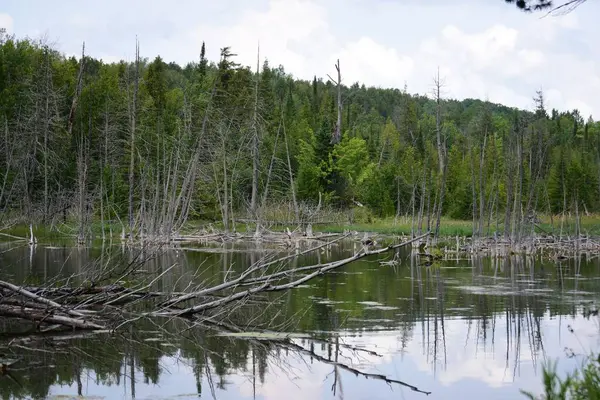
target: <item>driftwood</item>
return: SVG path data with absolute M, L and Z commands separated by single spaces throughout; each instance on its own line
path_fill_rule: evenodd
M 33 321 L 37 323 L 45 323 L 54 324 L 79 329 L 105 329 L 105 326 L 90 322 L 83 318 L 73 318 L 51 312 L 37 308 L 31 308 L 15 306 L 0 305 L 0 316 L 19 318 Z
M 237 242 L 245 241 L 250 242 L 257 242 L 283 244 L 290 245 L 296 242 L 311 241 L 321 241 L 344 235 L 343 233 L 332 233 L 308 234 L 295 231 L 291 233 L 288 229 L 286 232 L 282 232 L 262 231 L 259 235 L 253 234 L 229 233 L 220 232 L 216 233 L 179 235 L 174 236 L 169 239 L 161 238 L 156 238 L 150 241 L 159 242 L 190 243 L 214 243 Z
M 206 302 L 180 310 L 163 311 L 162 313 L 166 315 L 188 315 L 219 307 L 232 302 L 237 301 L 258 293 L 282 291 L 301 285 L 318 276 L 362 258 L 372 255 L 381 254 L 404 246 L 421 239 L 429 235 L 429 232 L 423 235 L 402 243 L 375 250 L 370 250 L 366 247 L 364 247 L 354 255 L 348 258 L 324 264 L 320 264 L 308 267 L 296 268 L 289 271 L 281 271 L 271 274 L 267 274 L 257 278 L 249 279 L 250 283 L 257 286 L 241 291 L 236 292 L 225 298 Z M 236 286 L 244 284 L 251 274 L 257 271 L 264 269 L 269 263 L 256 265 L 248 269 L 236 279 L 224 283 L 213 287 L 194 292 L 173 300 L 168 301 L 164 306 L 172 306 L 183 301 L 201 297 L 209 294 Z M 295 276 L 297 272 L 310 270 L 311 268 L 315 271 L 284 283 L 278 283 L 288 276 Z M 279 262 L 276 261 L 269 264 Z
M 0 231 L 0 236 L 7 237 L 11 239 L 22 241 L 28 241 L 29 239 L 24 237 L 16 236 L 14 235 L 1 232 Z
M 235 279 L 213 287 L 204 289 L 199 291 L 186 294 L 170 300 L 164 303 L 163 306 L 172 306 L 191 299 L 203 296 L 235 286 L 241 283 L 255 272 L 262 270 L 272 265 L 283 262 L 320 249 L 343 239 L 348 236 L 346 235 L 330 242 L 314 247 L 302 252 L 283 257 L 273 261 L 260 263 L 256 265 L 251 266 L 243 273 L 239 277 Z
M 64 310 L 68 314 L 77 317 L 83 317 L 83 314 L 74 310 L 66 308 L 59 304 L 53 301 L 35 294 L 29 291 L 4 281 L 0 281 L 0 287 L 8 289 L 25 297 L 41 303 L 59 310 Z
M 175 317 L 189 317 L 200 314 L 205 318 L 212 318 L 216 315 L 226 314 L 227 306 L 238 307 L 256 295 L 272 292 L 286 291 L 303 284 L 315 278 L 362 258 L 391 251 L 420 240 L 430 233 L 428 233 L 404 242 L 377 249 L 365 245 L 351 257 L 327 263 L 293 268 L 289 268 L 289 263 L 292 259 L 322 249 L 350 236 L 347 234 L 302 251 L 296 251 L 289 255 L 269 261 L 264 259 L 256 263 L 237 276 L 226 276 L 226 281 L 213 286 L 193 288 L 185 293 L 157 292 L 151 290 L 152 285 L 165 274 L 170 271 L 174 264 L 147 282 L 128 289 L 116 283 L 99 286 L 94 283 L 88 286 L 32 287 L 18 286 L 10 282 L 0 281 L 0 316 L 33 321 L 40 330 L 80 329 L 85 330 L 103 330 L 126 325 L 128 320 L 144 316 Z M 128 266 L 125 272 L 117 277 L 115 282 L 134 272 L 134 266 Z M 139 304 L 141 301 L 145 307 L 128 307 L 129 304 Z
M 564 237 L 548 235 L 538 235 L 530 237 L 522 238 L 517 242 L 507 239 L 498 237 L 465 239 L 465 244 L 461 246 L 457 244 L 456 253 L 475 253 L 488 254 L 493 256 L 498 255 L 508 255 L 512 253 L 538 254 L 552 258 L 563 258 L 585 252 L 591 252 L 596 253 L 600 252 L 600 239 L 596 237 L 578 236 L 573 237 L 565 236 Z

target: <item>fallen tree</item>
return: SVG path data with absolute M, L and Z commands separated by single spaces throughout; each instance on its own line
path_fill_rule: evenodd
M 174 264 L 155 276 L 150 276 L 131 287 L 127 287 L 122 282 L 136 274 L 147 259 L 156 255 L 151 253 L 136 257 L 121 271 L 115 271 L 109 268 L 100 269 L 96 276 L 87 280 L 86 284 L 74 286 L 70 283 L 73 279 L 43 287 L 27 287 L 0 280 L 0 316 L 35 322 L 35 331 L 57 331 L 67 329 L 102 330 L 123 328 L 131 320 L 141 317 L 213 318 L 218 315 L 223 316 L 259 295 L 290 290 L 318 277 L 362 258 L 393 251 L 425 238 L 429 232 L 410 240 L 380 248 L 364 245 L 352 256 L 340 260 L 299 267 L 290 267 L 290 261 L 299 257 L 332 245 L 350 235 L 346 234 L 330 241 L 273 260 L 261 259 L 236 276 L 232 271 L 228 271 L 222 283 L 209 285 L 205 282 L 199 283 L 182 292 L 152 290 L 154 283 L 171 270 Z
M 362 258 L 391 252 L 427 237 L 428 233 L 413 239 L 379 248 L 366 243 L 351 256 L 340 260 L 294 267 L 291 263 L 304 255 L 321 251 L 351 236 L 347 234 L 301 251 L 296 250 L 282 257 L 260 259 L 241 272 L 226 271 L 224 280 L 219 284 L 190 283 L 185 291 L 154 290 L 156 282 L 176 266 L 171 265 L 158 274 L 142 270 L 144 262 L 157 254 L 141 252 L 120 269 L 100 265 L 92 277 L 87 277 L 84 284 L 74 285 L 74 277 L 49 283 L 45 287 L 21 286 L 5 281 L 0 281 L 0 317 L 32 323 L 32 329 L 12 335 L 6 348 L 10 354 L 26 346 L 31 349 L 39 339 L 46 342 L 55 337 L 62 342 L 75 334 L 123 336 L 131 333 L 138 321 L 153 321 L 158 328 L 175 320 L 184 321 L 192 327 L 202 326 L 219 334 L 223 332 L 247 332 L 250 326 L 241 320 L 255 321 L 261 317 L 267 317 L 266 323 L 250 327 L 253 332 L 278 332 L 290 327 L 290 322 L 278 323 L 276 317 L 282 317 L 278 303 L 261 295 L 279 292 L 286 292 Z M 299 354 L 365 378 L 380 380 L 389 384 L 398 384 L 420 393 L 430 394 L 405 382 L 379 374 L 364 372 L 338 360 L 318 354 L 287 337 L 270 337 L 266 335 L 261 342 L 267 338 L 270 346 Z M 132 286 L 125 281 L 141 273 L 146 279 L 134 279 L 137 283 Z M 368 350 L 340 345 L 348 351 L 369 353 Z M 248 340 L 257 345 L 254 337 L 238 337 L 237 340 Z M 265 310 L 270 308 L 275 317 L 268 316 Z M 309 336 L 310 340 L 325 340 Z

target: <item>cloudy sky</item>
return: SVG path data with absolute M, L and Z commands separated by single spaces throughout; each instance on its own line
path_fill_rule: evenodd
M 590 1 L 566 16 L 540 18 L 542 14 L 525 14 L 501 0 L 182 0 L 175 1 L 133 0 L 77 1 L 3 0 L 0 6 L 0 25 L 18 36 L 47 37 L 61 50 L 69 55 L 78 53 L 84 40 L 88 54 L 109 61 L 123 59 L 132 60 L 136 34 L 139 38 L 142 56 L 152 58 L 159 54 L 166 60 L 184 64 L 198 59 L 201 42 L 205 41 L 209 58 L 216 61 L 220 47 L 230 46 L 241 64 L 255 65 L 257 45 L 260 41 L 261 57 L 267 57 L 272 66 L 283 65 L 286 71 L 300 78 L 324 77 L 335 71 L 333 65 L 336 59 L 340 59 L 344 83 L 359 82 L 374 86 L 402 88 L 406 82 L 411 93 L 431 93 L 432 76 L 439 67 L 446 84 L 445 95 L 454 98 L 474 97 L 529 109 L 536 89 L 543 88 L 549 106 L 561 109 L 579 109 L 584 117 L 591 115 L 600 119 L 600 48 L 595 41 L 600 34 L 597 18 L 600 13 L 600 2 Z

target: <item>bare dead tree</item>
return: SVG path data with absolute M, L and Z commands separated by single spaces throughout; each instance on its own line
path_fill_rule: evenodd
M 83 80 L 85 68 L 85 41 L 82 46 L 82 56 L 80 61 L 80 65 L 78 73 L 76 86 L 76 90 L 73 97 L 71 108 L 69 113 L 68 120 L 67 131 L 70 137 L 72 134 L 73 127 L 75 120 L 75 116 L 77 109 L 80 95 L 82 90 Z
M 436 219 L 434 233 L 434 238 L 438 238 L 445 193 L 447 169 L 447 146 L 445 136 L 442 139 L 442 127 L 441 104 L 442 100 L 441 93 L 444 83 L 440 77 L 439 68 L 438 68 L 436 76 L 434 78 L 434 99 L 436 103 L 436 137 L 438 156 L 439 175 L 438 184 L 438 197 L 436 211 Z
M 484 170 L 485 164 L 485 156 L 489 131 L 492 128 L 489 126 L 491 121 L 487 121 L 491 116 L 488 111 L 487 106 L 485 106 L 482 123 L 480 128 L 483 132 L 483 137 L 480 141 L 479 174 L 479 215 L 478 234 L 483 236 L 486 205 L 485 186 L 485 174 Z
M 265 185 L 263 191 L 262 199 L 260 207 L 261 211 L 257 213 L 256 222 L 257 220 L 257 225 L 255 234 L 257 237 L 260 233 L 261 220 L 263 212 L 267 205 L 267 200 L 269 191 L 269 187 L 271 180 L 272 176 L 273 168 L 275 162 L 277 147 L 278 142 L 282 126 L 282 120 L 280 122 L 275 139 L 272 153 L 267 174 Z
M 329 79 L 336 85 L 337 89 L 337 118 L 336 125 L 333 132 L 332 137 L 331 143 L 336 144 L 340 142 L 341 138 L 342 109 L 341 82 L 341 76 L 340 63 L 339 58 L 335 66 L 337 73 L 337 80 L 335 80 L 330 76 L 328 75 Z
M 209 121 L 213 107 L 213 102 L 217 92 L 217 85 L 221 77 L 217 75 L 213 81 L 212 86 L 203 115 L 199 132 L 195 132 L 193 146 L 192 156 L 187 164 L 181 186 L 169 210 L 169 214 L 173 221 L 170 225 L 175 229 L 179 229 L 187 220 L 193 195 L 200 164 L 201 157 L 204 153 L 204 138 L 209 126 Z M 188 114 L 185 126 L 191 135 L 194 127 L 191 122 L 191 111 L 188 107 L 186 114 Z M 221 61 L 223 62 L 229 54 L 227 48 L 221 49 Z M 172 190 L 176 191 L 176 186 L 171 184 Z
M 251 148 L 252 164 L 252 178 L 251 201 L 250 207 L 251 215 L 255 218 L 257 218 L 258 195 L 259 173 L 260 154 L 259 153 L 259 127 L 258 114 L 260 71 L 260 47 L 258 47 L 257 54 L 257 61 L 255 79 L 255 88 L 254 105 L 252 125 L 252 144 Z
M 505 178 L 506 182 L 506 198 L 504 224 L 504 239 L 507 240 L 511 237 L 511 228 L 513 204 L 514 189 L 514 184 L 515 180 L 514 175 L 514 167 L 515 165 L 514 158 L 516 151 L 516 140 L 518 119 L 516 116 L 515 119 L 507 137 L 503 139 L 503 150 L 506 166 L 506 174 Z
M 48 145 L 50 121 L 50 111 L 49 109 L 50 97 L 49 93 L 52 82 L 49 58 L 49 51 L 46 47 L 45 51 L 44 70 L 44 88 L 46 92 L 43 127 L 44 137 L 43 149 L 44 165 L 44 200 L 43 221 L 46 222 L 49 211 L 49 195 L 48 172 L 48 151 L 49 153 Z
M 133 80 L 133 91 L 130 102 L 128 103 L 129 107 L 130 137 L 129 144 L 130 148 L 129 161 L 129 172 L 128 177 L 129 181 L 128 204 L 128 219 L 129 239 L 133 241 L 134 215 L 134 195 L 135 173 L 135 162 L 136 152 L 135 148 L 136 132 L 137 110 L 137 104 L 139 85 L 139 64 L 140 60 L 139 49 L 139 43 L 136 36 L 136 43 L 134 67 Z M 127 87 L 129 88 L 129 83 Z
M 298 224 L 300 223 L 300 215 L 299 208 L 297 200 L 293 174 L 292 169 L 290 154 L 287 136 L 286 129 L 285 117 L 283 113 L 283 106 L 282 109 L 282 127 L 284 138 L 286 153 L 287 164 L 289 176 L 290 190 L 294 209 L 295 219 L 295 223 Z

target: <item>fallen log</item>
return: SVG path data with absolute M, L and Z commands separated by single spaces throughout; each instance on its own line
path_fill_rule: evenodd
M 55 308 L 61 310 L 65 311 L 67 314 L 78 317 L 83 317 L 83 314 L 72 309 L 64 307 L 60 304 L 53 301 L 30 292 L 22 288 L 12 284 L 4 281 L 0 281 L 0 286 L 10 290 L 23 296 Z
M 1 232 L 0 231 L 0 236 L 8 237 L 8 238 L 21 241 L 28 241 L 29 239 L 24 237 L 16 236 L 14 235 Z
M 90 322 L 82 318 L 75 318 L 56 314 L 47 311 L 33 308 L 5 305 L 0 305 L 0 316 L 10 317 L 28 320 L 38 323 L 45 323 L 56 324 L 64 326 L 68 326 L 73 328 L 89 330 L 90 329 L 106 329 L 104 325 L 100 325 L 93 322 Z
M 349 235 L 345 235 L 336 239 L 318 246 L 311 248 L 301 252 L 292 254 L 269 262 L 264 262 L 251 266 L 237 278 L 231 281 L 227 281 L 222 284 L 191 293 L 186 294 L 170 300 L 162 304 L 161 307 L 169 307 L 188 300 L 208 295 L 212 293 L 233 287 L 241 283 L 252 274 L 257 271 L 262 270 L 272 265 L 278 264 L 296 257 L 313 252 L 327 246 L 346 238 Z
M 223 311 L 230 305 L 237 307 L 254 295 L 289 290 L 322 275 L 362 258 L 391 251 L 421 240 L 429 234 L 429 232 L 410 240 L 377 249 L 365 245 L 353 255 L 344 259 L 320 264 L 284 270 L 288 261 L 330 245 L 349 236 L 347 234 L 317 246 L 270 261 L 264 259 L 252 265 L 237 277 L 231 278 L 220 284 L 183 294 L 170 292 L 152 292 L 151 286 L 176 266 L 173 265 L 154 277 L 131 288 L 126 288 L 115 283 L 102 286 L 45 288 L 25 288 L 0 280 L 0 316 L 17 318 L 36 322 L 51 330 L 56 329 L 54 325 L 76 329 L 106 329 L 106 325 L 115 326 L 127 325 L 127 321 L 123 322 L 123 315 L 128 314 L 131 320 L 144 316 L 189 317 L 196 314 L 205 313 L 205 317 L 224 315 Z M 198 303 L 180 308 L 180 304 L 195 299 L 200 299 Z M 131 307 L 142 302 L 143 307 Z M 158 305 L 151 299 L 160 299 Z M 121 276 L 114 281 L 120 282 Z
M 159 315 L 187 316 L 223 306 L 229 303 L 241 300 L 255 294 L 263 292 L 273 292 L 286 290 L 300 285 L 318 276 L 352 262 L 365 257 L 384 253 L 408 245 L 429 235 L 429 232 L 404 242 L 375 250 L 370 250 L 366 247 L 364 247 L 354 255 L 348 258 L 324 264 L 315 266 L 316 271 L 289 282 L 280 284 L 275 283 L 283 277 L 281 272 L 264 276 L 262 279 L 254 279 L 253 283 L 259 285 L 255 287 L 239 292 L 234 293 L 227 297 L 217 300 L 210 301 L 183 309 L 167 310 L 157 313 Z M 165 304 L 165 306 L 170 306 L 182 301 L 202 296 L 236 286 L 243 283 L 246 278 L 258 268 L 254 267 L 249 269 L 236 279 L 222 284 L 180 297 L 176 302 L 172 301 Z M 286 272 L 290 274 L 298 270 L 297 268 Z M 262 263 L 259 267 L 265 267 Z M 308 267 L 303 267 L 304 271 Z

